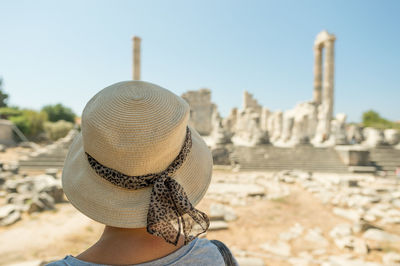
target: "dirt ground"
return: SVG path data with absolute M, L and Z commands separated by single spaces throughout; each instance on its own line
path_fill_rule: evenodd
M 12 147 L 14 148 L 9 148 L 4 152 L 0 152 L 0 162 L 7 163 L 14 162 L 20 160 L 22 155 L 23 156 L 28 155 L 32 150 L 31 148 L 17 147 Z
M 229 228 L 224 230 L 208 232 L 206 238 L 211 239 L 217 239 L 224 242 L 238 255 L 242 249 L 254 256 L 264 258 L 266 265 L 291 265 L 284 259 L 270 255 L 261 249 L 260 245 L 268 241 L 277 239 L 280 233 L 285 232 L 297 222 L 307 229 L 318 227 L 322 229 L 323 234 L 330 242 L 329 247 L 325 247 L 326 255 L 347 253 L 342 250 L 338 250 L 328 236 L 329 231 L 336 225 L 349 222 L 334 215 L 329 206 L 323 204 L 311 194 L 295 184 L 291 186 L 291 195 L 275 200 L 251 198 L 247 205 L 234 207 L 238 219 L 229 223 Z M 22 220 L 11 226 L 0 229 L 0 265 L 7 265 L 13 263 L 38 259 L 45 260 L 59 259 L 68 254 L 76 255 L 83 251 L 96 241 L 102 232 L 103 226 L 87 218 L 74 209 L 69 203 L 57 204 L 57 210 L 44 212 L 30 216 L 25 215 Z M 298 240 L 291 241 L 292 253 L 296 255 L 302 252 L 310 252 L 321 248 L 312 243 L 308 243 Z M 208 212 L 210 204 L 214 201 L 207 197 L 198 205 L 198 209 Z M 380 254 L 373 252 L 363 258 L 367 260 L 380 261 Z M 400 226 L 391 228 L 392 232 L 400 234 Z M 217 171 L 215 174 L 224 174 Z

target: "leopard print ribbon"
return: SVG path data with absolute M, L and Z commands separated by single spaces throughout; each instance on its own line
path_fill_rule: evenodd
M 90 165 L 98 175 L 113 184 L 120 187 L 134 190 L 143 188 L 153 185 L 152 189 L 147 217 L 147 231 L 151 234 L 161 237 L 167 242 L 176 246 L 181 235 L 183 235 L 185 245 L 207 230 L 209 226 L 209 220 L 206 214 L 196 209 L 189 200 L 182 186 L 171 177 L 181 166 L 185 160 L 192 146 L 192 142 L 190 129 L 187 127 L 185 140 L 180 152 L 173 162 L 162 172 L 154 174 L 149 174 L 138 176 L 129 176 L 105 166 L 100 163 L 87 153 L 86 154 Z

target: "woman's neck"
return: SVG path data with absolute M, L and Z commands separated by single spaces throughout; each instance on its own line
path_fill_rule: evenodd
M 117 264 L 121 265 L 125 264 L 136 264 L 154 260 L 165 256 L 175 251 L 183 246 L 183 237 L 180 238 L 177 246 L 175 246 L 166 242 L 162 238 L 149 234 L 146 230 L 146 228 L 137 228 L 131 229 L 106 226 L 100 239 L 92 246 L 75 258 L 85 261 L 100 264 Z

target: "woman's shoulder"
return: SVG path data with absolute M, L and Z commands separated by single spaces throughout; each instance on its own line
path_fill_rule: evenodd
M 199 239 L 198 245 L 197 246 L 198 250 L 192 253 L 197 253 L 206 260 L 204 265 L 222 265 L 237 266 L 238 264 L 236 260 L 233 255 L 229 249 L 223 242 L 216 240 Z M 198 265 L 203 265 L 202 263 Z
M 162 258 L 152 261 L 144 263 L 137 264 L 137 266 L 167 265 L 173 266 L 178 265 L 210 265 L 221 266 L 225 265 L 224 259 L 221 254 L 217 246 L 207 239 L 197 238 L 187 245 L 168 255 Z M 72 256 L 67 256 L 63 259 L 48 264 L 46 265 L 53 266 L 86 266 L 93 265 L 98 266 L 103 264 L 96 264 L 83 261 L 79 260 Z

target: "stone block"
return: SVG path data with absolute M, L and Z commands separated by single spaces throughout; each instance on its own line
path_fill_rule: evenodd
M 389 266 L 396 266 L 400 265 L 400 253 L 393 252 L 389 252 L 389 253 L 384 254 L 382 258 L 383 264 Z
M 14 223 L 19 220 L 21 216 L 18 206 L 10 204 L 0 207 L 0 226 L 5 226 L 10 225 Z
M 291 255 L 291 247 L 287 242 L 281 241 L 279 241 L 274 243 L 270 242 L 267 242 L 261 245 L 260 248 L 271 253 L 278 255 L 287 257 Z
M 209 229 L 207 230 L 212 231 L 223 230 L 228 229 L 228 224 L 224 221 L 211 221 L 210 224 Z
M 21 215 L 20 211 L 16 210 L 17 211 L 14 211 L 4 218 L 0 220 L 0 225 L 3 226 L 7 226 L 13 224 L 21 219 Z
M 400 236 L 386 232 L 385 231 L 372 228 L 370 229 L 369 229 L 363 234 L 363 238 L 370 240 L 372 240 L 382 242 L 396 242 L 400 243 Z
M 227 147 L 222 146 L 212 149 L 213 164 L 214 163 L 216 165 L 231 165 L 230 157 L 230 153 L 228 149 L 226 148 Z
M 265 264 L 263 260 L 264 259 L 259 258 L 245 257 L 237 257 L 236 259 L 239 265 L 242 266 L 264 266 Z
M 237 219 L 237 216 L 234 210 L 230 207 L 222 204 L 214 203 L 210 205 L 210 220 L 216 220 L 233 221 Z
M 341 146 L 336 146 L 335 149 L 339 156 L 343 162 L 344 163 L 349 166 L 366 166 L 370 165 L 369 154 L 369 150 L 366 148 L 358 146 L 340 145 Z

